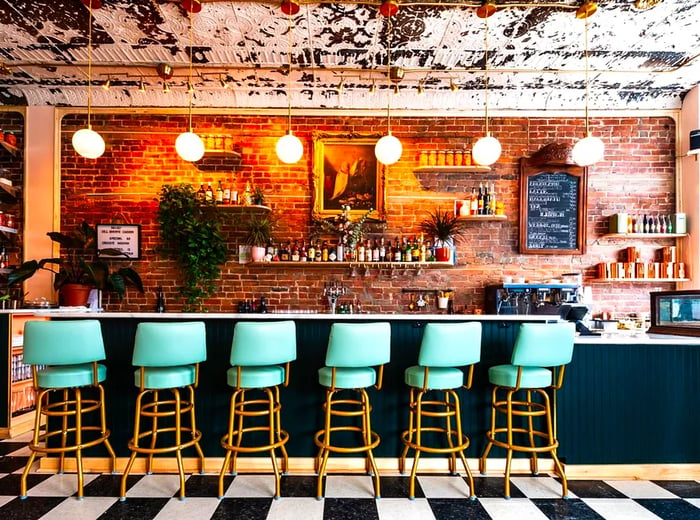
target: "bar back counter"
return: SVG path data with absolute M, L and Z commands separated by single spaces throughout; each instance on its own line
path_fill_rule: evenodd
M 289 434 L 290 471 L 310 469 L 316 452 L 312 435 L 322 426 L 323 389 L 318 383 L 317 370 L 323 366 L 330 327 L 333 322 L 389 321 L 391 328 L 391 361 L 385 368 L 383 389 L 371 392 L 373 427 L 383 439 L 375 452 L 381 467 L 396 469 L 402 446 L 399 436 L 408 424 L 408 389 L 404 383 L 404 370 L 416 362 L 424 325 L 433 321 L 480 321 L 483 327 L 482 360 L 476 368 L 473 389 L 461 392 L 463 428 L 472 441 L 467 453 L 471 464 L 482 454 L 490 418 L 490 388 L 487 375 L 489 366 L 508 362 L 520 323 L 557 319 L 551 316 L 427 315 L 234 314 L 68 313 L 34 312 L 33 318 L 54 319 L 97 318 L 101 323 L 107 356 L 106 405 L 112 444 L 120 460 L 130 455 L 126 445 L 132 433 L 136 391 L 131 360 L 137 323 L 144 321 L 205 321 L 208 359 L 201 365 L 200 384 L 196 392 L 198 425 L 203 435 L 201 445 L 207 459 L 217 459 L 206 466 L 207 471 L 217 471 L 224 454 L 219 442 L 227 426 L 230 389 L 225 382 L 234 326 L 237 321 L 294 319 L 296 323 L 298 354 L 291 368 L 290 385 L 282 390 L 282 423 Z M 700 339 L 683 337 L 615 334 L 603 337 L 577 337 L 572 364 L 568 366 L 563 389 L 557 393 L 557 428 L 560 445 L 558 453 L 570 477 L 698 478 L 700 474 L 699 409 L 700 383 Z M 0 432 L 9 435 L 11 420 L 11 385 L 12 321 L 33 313 L 26 311 L 0 313 L 0 326 L 8 340 L 8 355 L 1 358 L 0 369 L 9 376 L 0 405 Z M 99 468 L 98 460 L 105 455 L 95 450 L 94 468 Z M 491 457 L 504 457 L 495 447 Z M 91 452 L 87 452 L 86 468 L 90 467 Z M 51 467 L 48 460 L 41 467 Z

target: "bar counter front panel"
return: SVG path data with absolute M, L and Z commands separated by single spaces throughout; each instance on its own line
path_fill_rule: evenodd
M 408 426 L 408 389 L 404 383 L 404 369 L 416 363 L 424 324 L 433 321 L 479 320 L 483 324 L 482 358 L 475 371 L 473 389 L 461 391 L 463 426 L 472 441 L 466 455 L 471 458 L 479 457 L 485 445 L 485 433 L 489 426 L 491 393 L 488 381 L 488 367 L 508 362 L 520 323 L 550 321 L 552 317 L 513 316 L 413 315 L 359 315 L 137 314 L 110 314 L 51 315 L 52 319 L 96 318 L 101 322 L 107 356 L 108 374 L 106 384 L 108 424 L 112 432 L 112 444 L 118 456 L 129 456 L 127 444 L 132 432 L 136 391 L 131 358 L 137 324 L 142 321 L 167 321 L 200 320 L 205 321 L 207 334 L 207 361 L 200 366 L 200 383 L 196 393 L 197 421 L 203 436 L 201 445 L 207 457 L 222 457 L 224 452 L 219 443 L 227 425 L 230 389 L 225 382 L 234 325 L 237 321 L 295 319 L 297 326 L 297 359 L 292 363 L 289 386 L 281 390 L 283 428 L 289 432 L 288 452 L 291 457 L 313 457 L 317 453 L 312 436 L 322 425 L 321 406 L 326 392 L 318 383 L 317 371 L 323 365 L 331 323 L 336 322 L 390 321 L 392 330 L 391 361 L 385 368 L 384 385 L 380 391 L 370 391 L 373 427 L 383 439 L 374 454 L 379 457 L 397 458 L 401 451 L 400 433 Z M 698 396 L 700 392 L 700 340 L 676 337 L 661 339 L 641 337 L 578 338 L 572 362 L 567 368 L 563 389 L 557 393 L 559 456 L 566 464 L 621 464 L 700 463 Z M 494 447 L 492 457 L 505 457 L 505 452 Z M 103 456 L 95 447 L 89 455 Z

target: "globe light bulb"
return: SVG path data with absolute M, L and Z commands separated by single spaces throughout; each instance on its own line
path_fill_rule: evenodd
M 402 145 L 399 139 L 394 136 L 389 131 L 388 135 L 384 136 L 378 140 L 375 146 L 375 155 L 378 161 L 386 165 L 390 165 L 396 163 L 400 158 L 402 154 Z
M 72 139 L 72 144 L 76 152 L 83 157 L 90 159 L 95 159 L 100 157 L 105 151 L 105 143 L 100 134 L 90 128 L 84 128 L 74 132 Z
M 184 132 L 177 137 L 175 144 L 176 150 L 179 156 L 184 160 L 194 162 L 202 158 L 204 154 L 204 143 L 198 135 L 192 132 Z
M 489 166 L 494 163 L 499 159 L 502 150 L 500 142 L 489 134 L 485 135 L 487 136 L 481 138 L 473 145 L 472 152 L 472 159 L 476 164 L 484 166 Z
M 580 166 L 588 166 L 599 162 L 604 157 L 604 144 L 601 139 L 595 137 L 588 133 L 587 136 L 578 141 L 574 146 L 572 153 L 572 156 L 575 163 Z
M 280 161 L 287 164 L 293 164 L 298 162 L 301 158 L 304 152 L 302 143 L 299 138 L 294 135 L 290 130 L 289 133 L 279 138 L 276 144 L 276 153 Z

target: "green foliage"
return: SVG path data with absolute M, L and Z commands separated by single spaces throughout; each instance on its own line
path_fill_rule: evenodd
M 430 237 L 433 237 L 444 243 L 462 236 L 464 232 L 464 223 L 455 215 L 453 211 L 447 210 L 442 210 L 436 208 L 432 211 L 428 211 L 428 216 L 420 222 L 419 226 L 420 230 Z
M 185 300 L 184 311 L 202 311 L 202 299 L 209 297 L 216 291 L 216 281 L 221 276 L 221 267 L 227 259 L 227 249 L 225 239 L 221 231 L 222 216 L 214 201 L 197 201 L 195 188 L 187 184 L 162 186 L 160 196 L 157 216 L 163 245 L 160 251 L 176 262 L 183 275 L 183 286 L 179 289 Z
M 108 262 L 96 258 L 96 229 L 84 220 L 73 232 L 66 234 L 59 232 L 47 232 L 48 237 L 61 246 L 63 257 L 35 260 L 29 260 L 11 272 L 8 278 L 8 285 L 17 284 L 31 277 L 40 269 L 48 270 L 54 273 L 54 289 L 58 290 L 66 284 L 74 284 L 93 285 L 100 290 L 114 291 L 121 301 L 124 296 L 128 285 L 135 286 L 142 294 L 144 291 L 141 278 L 132 267 L 123 267 L 111 272 Z M 114 256 L 122 253 L 115 249 L 103 249 L 102 253 Z
M 322 218 L 316 215 L 312 215 L 312 226 L 313 224 L 312 238 L 317 238 L 324 234 L 330 234 L 339 235 L 341 241 L 352 247 L 362 241 L 366 231 L 366 224 L 370 214 L 375 210 L 371 208 L 362 215 L 358 220 L 354 221 L 350 219 L 350 206 L 344 206 L 342 213 L 330 218 Z
M 246 229 L 246 233 L 244 240 L 247 245 L 264 247 L 268 244 L 272 243 L 276 226 L 276 222 L 273 217 L 266 215 L 261 215 L 251 214 Z

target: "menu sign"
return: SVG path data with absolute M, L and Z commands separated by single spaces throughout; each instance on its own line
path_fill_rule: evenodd
M 521 218 L 520 245 L 521 253 L 546 254 L 558 254 L 562 253 L 583 254 L 585 246 L 585 182 L 583 169 L 574 166 L 578 171 L 571 171 L 572 167 L 563 166 L 547 169 L 540 166 L 533 172 L 523 172 L 521 183 Z
M 99 224 L 96 226 L 97 236 L 97 253 L 99 257 L 117 259 L 131 260 L 140 258 L 140 225 L 110 224 Z

